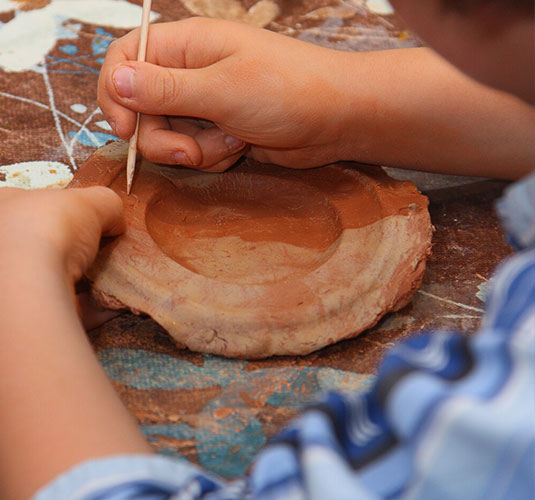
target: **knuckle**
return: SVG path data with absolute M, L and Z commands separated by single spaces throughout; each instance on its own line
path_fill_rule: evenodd
M 143 158 L 149 161 L 156 162 L 159 160 L 158 151 L 152 147 L 152 143 L 150 135 L 143 131 L 141 126 L 140 128 L 137 147 Z
M 186 19 L 182 21 L 183 23 L 183 27 L 187 27 L 192 29 L 195 30 L 200 28 L 204 28 L 209 22 L 210 20 L 204 17 L 197 16 L 195 17 L 191 17 Z
M 217 173 L 221 173 L 225 171 L 232 166 L 235 161 L 233 158 L 227 158 L 225 159 L 220 161 L 212 165 L 203 167 L 202 170 L 203 170 L 207 172 Z
M 122 53 L 123 51 L 124 40 L 121 38 L 112 41 L 107 48 L 106 53 L 107 56 L 113 55 L 118 53 Z
M 157 104 L 161 109 L 165 109 L 176 102 L 178 99 L 179 89 L 176 81 L 169 69 L 163 69 L 158 72 L 156 88 L 157 90 L 156 94 Z
M 120 39 L 115 39 L 109 44 L 107 49 L 107 53 L 112 53 L 117 51 L 121 44 L 121 43 Z
M 142 140 L 141 141 L 141 136 L 138 140 L 138 144 L 137 146 L 139 151 L 143 157 L 149 161 L 155 161 L 155 159 L 149 146 L 146 141 Z

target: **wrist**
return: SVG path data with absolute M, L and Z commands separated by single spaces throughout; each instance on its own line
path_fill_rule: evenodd
M 4 293 L 17 292 L 24 296 L 30 296 L 34 294 L 34 289 L 41 286 L 51 290 L 72 287 L 73 285 L 68 278 L 66 269 L 58 255 L 51 249 L 49 245 L 40 243 L 38 239 L 15 235 L 11 234 L 9 240 L 0 242 L 0 286 Z
M 53 235 L 54 227 L 45 223 L 40 225 L 32 213 L 25 217 L 7 217 L 0 220 L 1 233 L 0 238 L 0 264 L 5 272 L 15 269 L 19 272 L 24 269 L 30 269 L 40 274 L 40 269 L 47 269 L 53 276 L 60 277 L 65 280 L 67 273 L 64 256 L 59 252 L 62 246 Z
M 365 53 L 358 53 L 330 50 L 327 58 L 329 63 L 324 67 L 328 68 L 325 74 L 330 76 L 326 88 L 329 94 L 322 99 L 323 115 L 333 149 L 335 160 L 348 161 L 367 161 L 368 157 L 364 153 L 370 149 L 367 144 L 371 129 L 378 126 L 376 117 L 379 95 L 370 90 L 376 85 L 371 81 L 374 77 L 373 60 Z

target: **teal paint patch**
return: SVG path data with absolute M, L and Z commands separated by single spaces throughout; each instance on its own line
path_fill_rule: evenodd
M 245 473 L 257 453 L 267 440 L 262 424 L 257 418 L 258 408 L 267 404 L 293 411 L 301 409 L 316 398 L 316 394 L 323 389 L 346 390 L 363 388 L 369 381 L 370 377 L 340 370 L 322 367 L 270 367 L 246 371 L 247 362 L 243 361 L 204 355 L 202 367 L 172 356 L 138 349 L 112 349 L 99 350 L 99 359 L 110 378 L 123 384 L 141 390 L 203 389 L 216 386 L 222 390 L 200 410 L 193 426 L 182 423 L 143 426 L 142 430 L 149 440 L 158 443 L 158 435 L 181 440 L 191 440 L 195 446 L 199 463 L 208 470 L 226 478 L 234 478 Z M 184 457 L 166 444 L 160 452 L 171 456 Z
M 79 61 L 82 60 L 87 59 L 88 56 L 83 55 L 70 58 L 66 58 L 51 56 L 46 56 L 47 62 L 47 66 L 51 72 L 61 73 L 66 74 L 85 74 L 90 73 L 95 74 L 99 74 L 98 70 Z M 67 64 L 81 69 L 78 70 L 59 70 L 53 68 L 59 64 Z
M 56 27 L 57 33 L 57 39 L 77 39 L 79 35 L 79 32 L 82 26 L 80 23 L 69 23 L 69 25 L 64 27 L 63 23 Z
M 157 434 L 175 439 L 191 439 L 195 436 L 195 432 L 189 425 L 181 423 L 176 424 L 163 424 L 145 425 L 140 427 L 141 430 L 148 439 L 153 439 Z
M 292 373 L 292 375 L 285 383 L 280 390 L 275 390 L 265 403 L 280 407 L 283 406 L 295 410 L 299 410 L 313 399 L 319 391 L 319 387 L 315 372 L 315 368 L 304 367 L 298 372 Z
M 186 424 L 178 423 L 180 424 L 158 424 L 141 426 L 140 429 L 149 442 L 154 443 L 158 442 L 158 436 L 162 436 L 180 440 L 193 439 L 195 434 L 192 428 Z M 176 449 L 170 446 L 165 446 L 158 449 L 158 454 L 160 454 L 176 458 L 187 460 L 187 458 Z
M 109 140 L 115 141 L 119 139 L 114 135 L 101 132 L 91 132 L 90 134 L 85 130 L 79 132 L 68 131 L 69 137 L 73 138 L 82 145 L 92 147 L 100 147 L 106 144 Z
M 248 406 L 243 399 L 244 393 L 251 396 L 258 395 L 258 387 L 255 383 L 245 384 L 242 380 L 238 380 L 233 383 L 217 397 L 208 402 L 199 415 L 199 421 L 205 422 L 204 426 L 195 428 L 196 446 L 199 463 L 212 472 L 227 478 L 233 478 L 244 474 L 257 453 L 267 440 L 262 424 L 256 417 L 256 410 Z
M 158 435 L 179 440 L 195 440 L 199 463 L 208 470 L 224 477 L 236 477 L 244 474 L 252 459 L 266 442 L 266 438 L 262 426 L 259 421 L 255 418 L 244 421 L 236 413 L 225 418 L 214 421 L 214 427 L 193 429 L 188 424 L 166 424 L 146 425 L 139 428 L 150 442 L 158 442 Z M 179 452 L 168 445 L 159 449 L 158 453 L 177 458 L 186 458 Z
M 135 349 L 105 349 L 98 353 L 100 361 L 111 378 L 137 389 L 160 389 L 164 390 L 202 388 L 217 386 L 225 387 L 240 374 L 245 364 L 241 361 L 229 360 L 222 361 L 218 358 L 207 356 L 205 358 L 204 365 L 200 367 L 189 362 L 166 355 Z
M 159 389 L 163 390 L 184 389 L 201 389 L 215 386 L 225 388 L 233 384 L 233 389 L 248 393 L 261 388 L 269 393 L 264 402 L 277 406 L 293 408 L 309 401 L 311 394 L 328 390 L 363 391 L 371 384 L 373 377 L 352 372 L 322 367 L 277 367 L 263 368 L 252 371 L 244 370 L 247 362 L 207 355 L 203 356 L 204 362 L 201 367 L 187 361 L 167 355 L 138 349 L 120 349 L 112 348 L 99 351 L 98 356 L 100 361 L 110 378 L 137 389 Z
M 200 464 L 207 469 L 223 477 L 232 478 L 240 476 L 244 474 L 261 447 L 267 442 L 262 426 L 254 416 L 244 427 L 240 425 L 236 426 L 236 422 L 233 416 L 225 419 L 220 420 L 216 423 L 225 431 L 213 432 L 209 429 L 201 429 L 196 433 L 198 458 Z
M 98 55 L 105 54 L 109 46 L 114 39 L 114 35 L 99 27 L 95 30 L 98 36 L 94 37 L 91 44 L 91 47 L 93 55 Z
M 63 52 L 69 55 L 73 55 L 77 54 L 78 50 L 78 48 L 76 45 L 70 44 L 66 44 L 68 45 L 61 46 L 60 49 Z

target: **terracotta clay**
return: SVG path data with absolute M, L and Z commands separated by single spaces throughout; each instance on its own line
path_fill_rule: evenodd
M 192 350 L 232 357 L 259 358 L 275 355 L 303 355 L 359 333 L 375 324 L 385 313 L 404 307 L 420 284 L 430 250 L 432 230 L 425 196 L 421 195 L 412 183 L 392 180 L 378 167 L 339 164 L 308 170 L 291 170 L 246 160 L 223 174 L 205 173 L 189 169 L 158 166 L 139 160 L 131 196 L 125 195 L 126 142 L 109 143 L 93 154 L 76 174 L 70 187 L 81 187 L 98 184 L 112 187 L 124 200 L 127 232 L 104 245 L 87 275 L 101 301 L 112 308 L 126 307 L 149 314 L 181 345 Z

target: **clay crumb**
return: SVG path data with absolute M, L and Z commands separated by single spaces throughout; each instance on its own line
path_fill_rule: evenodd
M 232 408 L 227 407 L 223 407 L 223 408 L 216 409 L 214 412 L 214 417 L 217 419 L 223 419 L 232 414 L 233 411 Z

